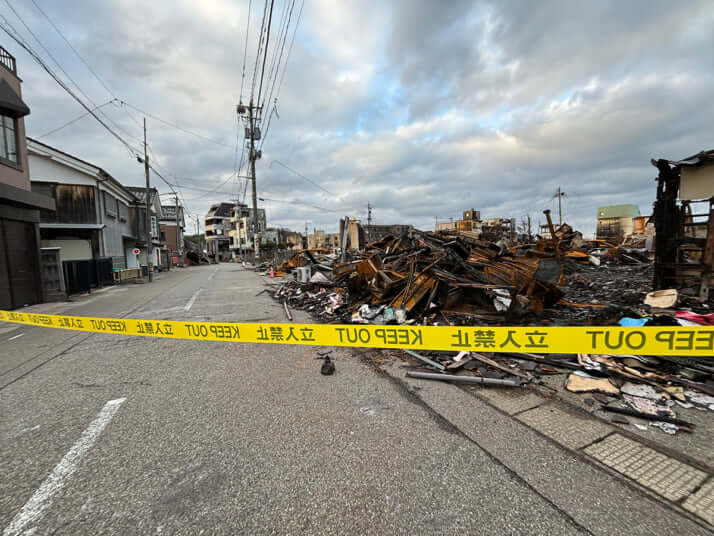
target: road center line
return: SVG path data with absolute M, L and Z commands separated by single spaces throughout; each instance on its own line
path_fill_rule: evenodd
M 3 536 L 13 536 L 25 533 L 27 529 L 41 519 L 45 511 L 51 504 L 52 497 L 61 489 L 65 482 L 75 471 L 81 459 L 93 445 L 101 433 L 111 420 L 121 405 L 125 402 L 127 398 L 120 398 L 107 402 L 97 416 L 84 431 L 79 439 L 56 466 L 3 532 Z
M 21 337 L 25 334 L 24 332 L 9 338 L 8 341 L 11 341 Z
M 190 310 L 198 296 L 202 290 L 202 288 L 199 288 L 193 295 L 184 307 L 184 311 L 188 312 Z
M 212 280 L 218 271 L 218 268 L 217 268 L 209 275 L 208 280 L 208 281 Z

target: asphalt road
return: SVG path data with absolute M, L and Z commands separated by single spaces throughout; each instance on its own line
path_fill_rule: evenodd
M 154 339 L 74 332 L 0 324 L 0 526 L 6 534 L 483 534 L 586 534 L 598 532 L 577 522 L 572 513 L 555 504 L 395 382 L 373 370 L 349 350 L 332 350 L 338 372 L 333 376 L 321 376 L 315 348 Z M 83 315 L 139 318 L 235 321 L 286 321 L 282 309 L 263 293 L 261 278 L 231 263 L 172 271 L 151 284 L 115 287 L 72 303 L 35 306 L 30 310 Z M 603 511 L 603 525 L 627 523 L 627 519 L 609 519 Z M 307 319 L 295 310 L 295 322 Z

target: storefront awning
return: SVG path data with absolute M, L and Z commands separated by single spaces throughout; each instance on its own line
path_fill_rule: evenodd
M 6 114 L 16 118 L 22 117 L 28 115 L 30 111 L 29 107 L 25 104 L 19 96 L 10 86 L 5 80 L 0 80 L 0 109 L 4 111 Z

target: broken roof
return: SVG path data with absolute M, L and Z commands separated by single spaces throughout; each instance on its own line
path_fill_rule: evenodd
M 235 206 L 236 205 L 232 203 L 222 202 L 211 206 L 205 218 L 216 217 L 222 217 L 226 218 L 231 217 L 232 211 Z
M 714 163 L 714 149 L 710 150 L 702 151 L 696 154 L 678 161 L 669 161 L 670 164 L 676 166 L 697 166 L 706 163 Z

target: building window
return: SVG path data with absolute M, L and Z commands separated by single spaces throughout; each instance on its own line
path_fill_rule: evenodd
M 103 196 L 105 208 L 105 213 L 109 216 L 115 218 L 117 217 L 117 201 L 112 195 L 107 192 L 103 192 Z
M 18 164 L 18 160 L 16 142 L 16 121 L 14 118 L 4 115 L 0 115 L 0 158 Z
M 127 205 L 122 202 L 118 201 L 119 210 L 118 208 L 119 217 L 120 221 L 124 222 L 128 221 L 129 217 L 129 209 L 128 205 Z

